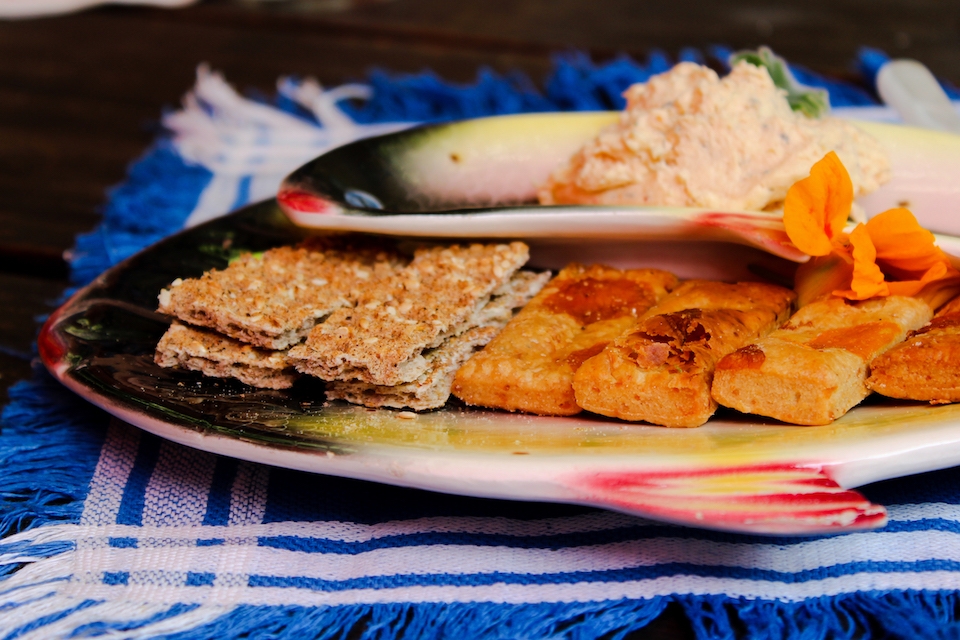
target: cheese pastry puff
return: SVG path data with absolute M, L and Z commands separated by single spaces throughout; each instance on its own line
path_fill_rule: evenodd
M 710 390 L 715 365 L 724 356 L 772 331 L 789 317 L 796 294 L 786 288 L 762 283 L 730 283 L 696 280 L 685 282 L 660 304 L 649 312 L 629 331 L 617 339 L 600 354 L 586 361 L 574 377 L 574 388 L 578 404 L 585 409 L 602 415 L 672 427 L 696 427 L 706 422 L 716 409 Z
M 677 286 L 677 277 L 667 272 L 654 269 L 621 270 L 600 265 L 587 266 L 572 264 L 565 268 L 511 320 L 504 330 L 456 373 L 452 393 L 468 404 L 545 415 L 572 415 L 581 411 L 575 400 L 572 384 L 574 375 L 583 361 L 599 352 L 610 342 L 633 325 L 639 317 Z
M 868 366 L 879 355 L 904 340 L 908 332 L 924 325 L 933 313 L 926 303 L 910 297 L 891 296 L 854 302 L 834 297 L 806 305 L 796 313 L 784 327 L 761 340 L 724 358 L 718 365 L 713 387 L 713 396 L 721 404 L 743 412 L 771 417 L 786 422 L 803 425 L 821 425 L 830 423 L 864 399 L 871 392 L 865 384 Z
M 929 324 L 910 333 L 906 340 L 875 359 L 870 366 L 870 372 L 866 384 L 869 389 L 886 396 L 903 399 L 927 401 L 933 404 L 940 404 L 960 401 L 960 298 L 956 298 L 940 309 Z

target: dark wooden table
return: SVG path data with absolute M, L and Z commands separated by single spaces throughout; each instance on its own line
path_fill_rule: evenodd
M 1 404 L 11 383 L 28 375 L 37 316 L 46 313 L 68 283 L 64 256 L 77 234 L 95 226 L 108 189 L 123 180 L 126 166 L 144 151 L 158 131 L 161 110 L 175 107 L 192 84 L 197 63 L 207 62 L 237 87 L 271 93 L 278 75 L 314 76 L 327 86 L 361 78 L 374 66 L 401 73 L 431 69 L 449 80 L 470 82 L 481 65 L 500 71 L 520 69 L 538 83 L 551 70 L 550 55 L 573 49 L 589 52 L 598 62 L 624 52 L 642 60 L 653 47 L 675 56 L 682 47 L 721 44 L 736 48 L 768 44 L 790 60 L 829 74 L 846 77 L 859 46 L 877 47 L 895 56 L 919 58 L 940 76 L 960 85 L 960 2 L 950 0 L 673 0 L 664 3 L 623 0 L 486 0 L 480 3 L 444 0 L 295 0 L 275 2 L 213 0 L 181 10 L 106 7 L 74 15 L 0 23 L 0 397 Z M 649 638 L 693 637 L 681 610 L 676 606 L 637 636 Z

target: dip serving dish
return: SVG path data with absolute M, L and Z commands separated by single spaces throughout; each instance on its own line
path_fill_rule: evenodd
M 498 116 L 420 127 L 351 143 L 333 150 L 304 165 L 284 180 L 277 201 L 295 224 L 312 229 L 357 231 L 413 237 L 505 238 L 580 244 L 584 240 L 711 240 L 743 244 L 795 261 L 805 258 L 787 240 L 778 213 L 639 206 L 540 206 L 535 204 L 536 186 L 545 182 L 550 173 L 605 126 L 618 120 L 617 112 L 580 112 Z M 876 191 L 856 200 L 868 217 L 895 207 L 908 207 L 927 230 L 960 236 L 960 184 L 955 175 L 960 163 L 960 136 L 902 125 L 851 121 L 879 141 L 891 160 L 893 178 Z

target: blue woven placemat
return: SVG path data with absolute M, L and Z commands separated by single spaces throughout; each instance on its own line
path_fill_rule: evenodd
M 946 470 L 864 487 L 869 499 L 888 506 L 891 521 L 883 530 L 821 538 L 761 538 L 689 529 L 581 507 L 464 498 L 271 468 L 191 450 L 141 432 L 91 407 L 38 370 L 33 380 L 16 385 L 3 412 L 0 459 L 0 638 L 98 637 L 245 638 L 352 637 L 619 638 L 650 623 L 671 601 L 681 604 L 699 638 L 764 638 L 959 637 L 960 534 L 960 470 Z M 343 108 L 356 122 L 423 121 L 533 110 L 616 108 L 623 88 L 669 67 L 667 56 L 654 54 L 643 65 L 625 58 L 598 66 L 582 55 L 560 57 L 542 91 L 524 77 L 481 72 L 475 84 L 456 87 L 429 74 L 401 77 L 372 73 L 370 100 Z M 213 178 L 211 171 L 186 161 L 169 139 L 162 139 L 130 170 L 127 180 L 111 193 L 101 226 L 76 242 L 72 278 L 80 286 L 127 256 L 180 228 Z M 805 84 L 828 86 L 834 106 L 874 104 L 868 91 L 793 69 Z M 864 51 L 857 62 L 868 81 L 884 57 L 881 52 Z M 299 103 L 270 98 L 275 108 L 309 119 Z M 723 49 L 705 53 L 689 50 L 681 58 L 727 57 Z

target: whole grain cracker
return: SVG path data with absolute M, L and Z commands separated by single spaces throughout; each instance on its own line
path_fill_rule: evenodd
M 423 353 L 428 366 L 415 381 L 392 386 L 376 385 L 359 381 L 333 381 L 327 385 L 327 397 L 331 399 L 341 399 L 371 407 L 411 408 L 417 410 L 433 409 L 444 405 L 449 398 L 455 373 L 477 350 L 485 345 L 498 334 L 513 316 L 515 310 L 523 306 L 542 288 L 551 274 L 522 271 L 517 273 L 505 284 L 496 290 L 488 304 L 470 320 L 474 327 L 447 339 L 439 346 Z
M 406 263 L 395 251 L 370 241 L 356 246 L 325 239 L 311 239 L 295 247 L 281 247 L 269 250 L 260 255 L 246 253 L 223 270 L 211 270 L 199 278 L 175 281 L 158 295 L 160 312 L 175 316 L 185 323 L 212 329 L 230 337 L 264 348 L 285 349 L 302 340 L 319 321 L 338 309 L 351 306 L 361 294 L 361 289 L 390 276 Z
M 298 375 L 287 360 L 285 352 L 267 350 L 243 343 L 210 331 L 199 329 L 174 322 L 162 337 L 157 346 L 154 361 L 160 366 L 166 368 L 180 368 L 199 371 L 208 376 L 235 378 L 249 385 L 261 388 L 277 389 L 290 388 Z
M 328 380 L 357 380 L 372 384 L 390 386 L 415 381 L 429 366 L 421 352 L 441 345 L 447 338 L 470 328 L 468 321 L 484 307 L 492 294 L 510 278 L 528 259 L 528 247 L 522 242 L 508 244 L 483 244 L 443 246 L 419 249 L 407 267 L 391 278 L 379 281 L 365 288 L 355 307 L 340 309 L 311 331 L 306 341 L 291 350 L 290 356 L 299 371 Z

